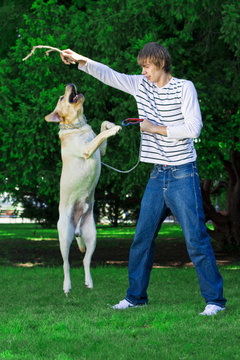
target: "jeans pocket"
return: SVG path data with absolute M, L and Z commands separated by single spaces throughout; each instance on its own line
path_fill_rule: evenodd
M 173 169 L 172 168 L 172 172 L 173 178 L 178 179 L 186 178 L 187 177 L 193 177 L 194 175 L 194 167 L 192 163 L 188 163 L 190 164 L 182 165 L 181 165 Z
M 154 166 L 154 167 L 150 175 L 151 180 L 152 179 L 156 179 L 158 175 L 159 171 L 157 166 Z

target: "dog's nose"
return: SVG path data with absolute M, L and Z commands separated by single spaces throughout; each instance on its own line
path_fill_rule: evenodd
M 75 95 L 77 95 L 77 87 L 74 85 L 76 84 L 70 83 L 66 85 L 66 91 L 68 87 L 69 88 L 71 89 L 70 92 L 71 90 L 71 94 L 74 98 Z
M 72 83 L 68 83 L 66 86 L 66 87 L 70 87 L 76 90 L 77 89 L 76 85 Z

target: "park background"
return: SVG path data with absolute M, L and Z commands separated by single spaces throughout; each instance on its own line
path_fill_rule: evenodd
M 120 124 L 124 118 L 137 116 L 135 98 L 104 85 L 97 80 L 77 70 L 76 65 L 64 66 L 57 52 L 46 56 L 44 49 L 37 49 L 32 57 L 22 61 L 35 45 L 47 45 L 62 49 L 71 48 L 95 60 L 102 62 L 120 72 L 131 74 L 139 74 L 141 70 L 136 61 L 137 54 L 144 44 L 151 41 L 157 41 L 165 45 L 172 55 L 172 74 L 177 77 L 192 80 L 197 90 L 204 124 L 200 138 L 194 141 L 198 155 L 198 163 L 203 192 L 206 221 L 212 220 L 214 227 L 211 236 L 221 244 L 235 246 L 240 244 L 240 157 L 239 148 L 240 125 L 239 58 L 240 6 L 238 0 L 185 0 L 151 1 L 133 0 L 91 1 L 23 0 L 15 1 L 1 1 L 1 20 L 0 113 L 0 156 L 0 194 L 7 193 L 18 203 L 24 206 L 23 216 L 36 220 L 46 225 L 56 224 L 58 215 L 59 181 L 61 168 L 60 147 L 58 136 L 58 125 L 45 123 L 44 116 L 53 110 L 67 83 L 74 83 L 85 96 L 85 114 L 94 131 L 98 134 L 102 121 L 107 120 Z M 105 217 L 116 226 L 128 213 L 128 220 L 136 221 L 140 200 L 151 169 L 150 165 L 142 163 L 130 174 L 120 174 L 104 168 L 96 192 L 95 215 L 97 220 Z M 123 129 L 119 136 L 109 140 L 108 152 L 102 161 L 124 170 L 129 169 L 137 162 L 139 147 L 139 130 L 135 127 Z
M 78 0 L 17 0 L 0 1 L 1 44 L 0 49 L 0 194 L 6 194 L 17 204 L 21 203 L 24 210 L 21 216 L 32 220 L 33 224 L 4 224 L 0 226 L 1 255 L 0 318 L 0 359 L 7 360 L 137 359 L 144 357 L 163 360 L 182 359 L 239 359 L 239 272 L 240 216 L 240 114 L 239 105 L 240 3 L 236 0 L 114 0 L 108 1 Z M 141 164 L 130 174 L 118 174 L 103 167 L 96 193 L 95 214 L 97 222 L 104 218 L 111 226 L 98 226 L 98 243 L 93 264 L 94 291 L 87 291 L 83 286 L 82 259 L 74 243 L 71 250 L 72 281 L 73 289 L 68 300 L 61 294 L 62 280 L 61 260 L 57 238 L 56 223 L 58 215 L 59 181 L 61 169 L 60 147 L 57 125 L 45 123 L 44 117 L 53 110 L 67 83 L 73 82 L 85 96 L 85 115 L 97 134 L 102 121 L 108 120 L 120 125 L 124 118 L 138 116 L 134 98 L 117 90 L 108 87 L 76 69 L 76 65 L 64 66 L 57 52 L 46 56 L 44 49 L 37 49 L 29 59 L 22 61 L 35 45 L 48 45 L 62 49 L 69 48 L 110 66 L 120 72 L 138 75 L 141 71 L 136 61 L 137 54 L 144 44 L 156 40 L 166 46 L 172 56 L 172 76 L 192 80 L 197 90 L 204 124 L 200 137 L 195 142 L 206 217 L 223 278 L 225 295 L 229 301 L 226 313 L 210 319 L 196 316 L 204 307 L 199 291 L 196 275 L 185 252 L 178 252 L 179 246 L 183 250 L 184 240 L 178 224 L 165 224 L 157 240 L 158 252 L 149 287 L 150 303 L 148 309 L 138 309 L 134 312 L 114 313 L 110 306 L 125 295 L 127 284 L 127 254 L 133 235 L 141 197 L 151 170 L 149 164 Z M 128 127 L 113 139 L 109 139 L 108 150 L 103 161 L 123 170 L 129 169 L 138 161 L 139 133 L 137 127 Z M 166 256 L 174 254 L 172 261 Z

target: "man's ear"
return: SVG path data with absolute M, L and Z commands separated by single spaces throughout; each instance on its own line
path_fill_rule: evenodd
M 162 69 L 160 70 L 164 69 L 165 65 L 165 61 L 163 60 L 162 60 L 160 68 Z
M 53 112 L 45 116 L 45 120 L 48 122 L 60 122 L 61 119 L 60 118 L 59 114 L 55 111 L 53 111 Z

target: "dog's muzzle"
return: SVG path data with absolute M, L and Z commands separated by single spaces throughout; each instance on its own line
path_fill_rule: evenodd
M 71 86 L 71 92 L 69 96 L 69 103 L 77 103 L 80 99 L 84 99 L 83 93 L 82 95 L 81 93 L 79 94 L 77 93 L 77 89 L 75 85 L 73 84 L 68 84 L 67 87 L 70 86 Z

